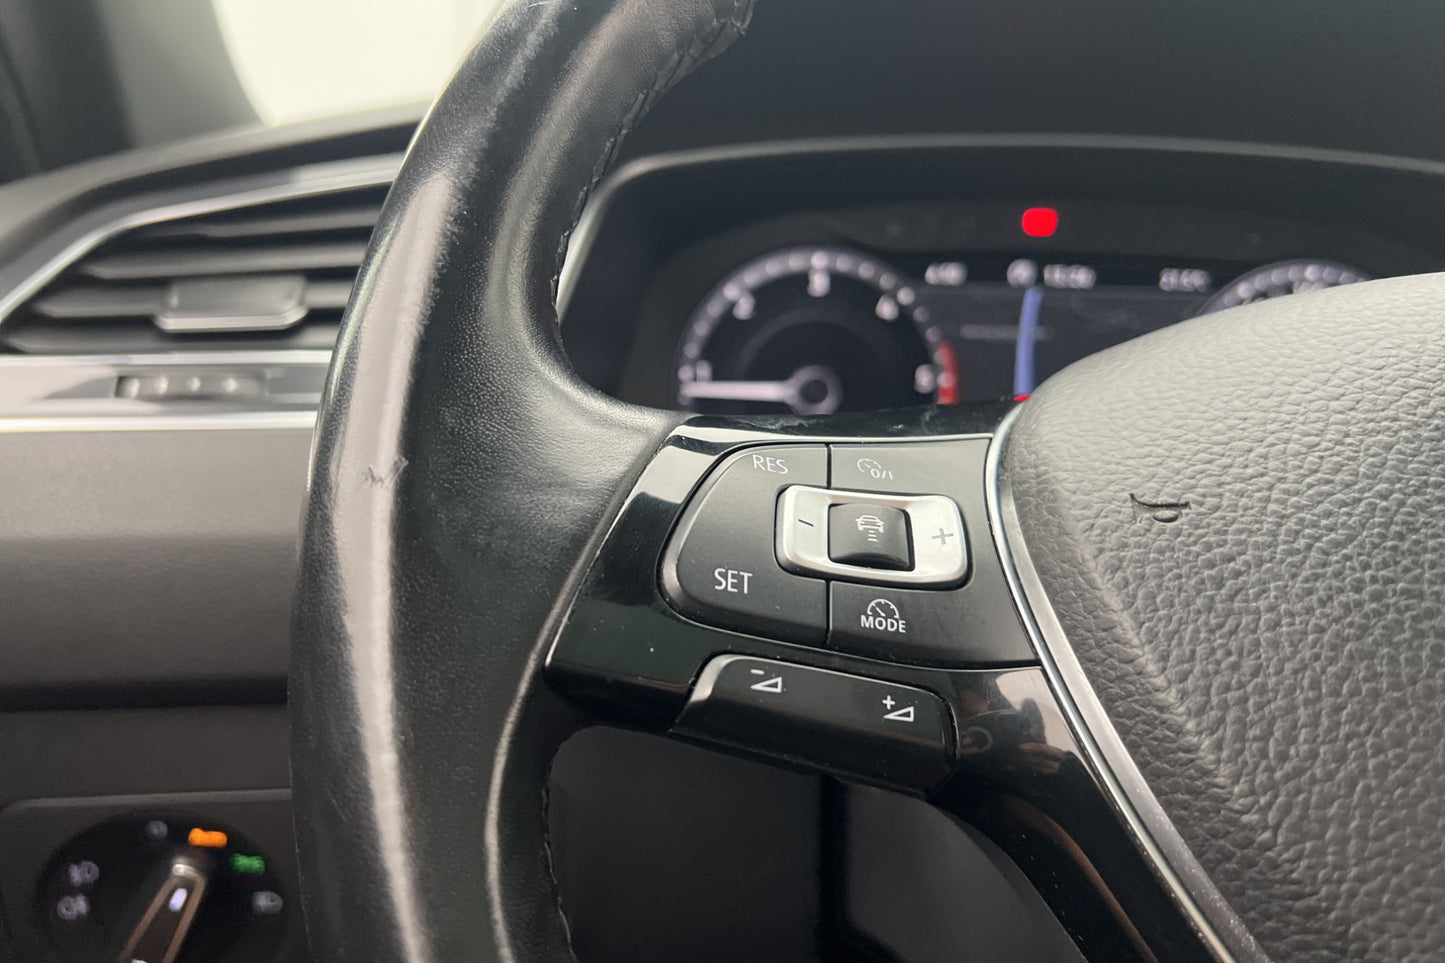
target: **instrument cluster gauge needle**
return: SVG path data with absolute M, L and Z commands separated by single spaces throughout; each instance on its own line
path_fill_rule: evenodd
M 833 413 L 839 409 L 843 396 L 842 385 L 836 374 L 822 365 L 811 365 L 799 369 L 790 377 L 781 381 L 751 380 L 723 381 L 692 381 L 682 383 L 679 387 L 680 396 L 687 401 L 702 399 L 734 401 L 785 403 L 794 413 L 801 415 Z
M 1035 285 L 1027 288 L 1024 292 L 1019 318 L 1014 371 L 1014 396 L 1019 397 L 1031 394 L 1037 386 L 1035 382 L 1035 355 L 1040 311 L 1044 296 L 1044 289 Z

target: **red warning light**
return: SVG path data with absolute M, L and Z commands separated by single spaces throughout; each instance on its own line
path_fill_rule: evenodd
M 1022 214 L 1021 223 L 1023 232 L 1030 237 L 1051 237 L 1058 228 L 1058 213 L 1055 209 L 1039 207 L 1026 209 Z

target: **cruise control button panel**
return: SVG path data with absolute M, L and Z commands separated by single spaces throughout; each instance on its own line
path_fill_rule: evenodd
M 660 591 L 674 610 L 699 623 L 768 639 L 826 647 L 858 656 L 917 665 L 968 666 L 1028 663 L 1034 658 L 995 550 L 985 502 L 987 438 L 962 438 L 931 441 L 852 444 L 775 444 L 743 449 L 723 459 L 689 499 L 662 555 Z
M 663 555 L 662 591 L 676 609 L 700 622 L 789 641 L 823 643 L 827 626 L 827 582 L 785 571 L 775 558 L 773 526 L 778 493 L 790 485 L 825 486 L 828 472 L 828 449 L 820 444 L 747 449 L 725 461 L 693 499 Z
M 894 785 L 927 790 L 947 776 L 951 765 L 952 725 L 948 709 L 940 698 L 926 690 L 843 673 L 748 656 L 726 655 L 712 659 L 703 670 L 675 727 L 678 732 L 784 759 L 800 761 Z

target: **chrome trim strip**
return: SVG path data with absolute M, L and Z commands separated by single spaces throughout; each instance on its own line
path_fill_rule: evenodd
M 1020 404 L 1001 423 L 989 447 L 986 470 L 986 503 L 995 544 L 1011 591 L 1045 673 L 1088 762 L 1126 824 L 1137 845 L 1215 957 L 1223 963 L 1252 963 L 1269 959 L 1200 864 L 1143 777 L 1084 672 L 1049 601 L 1025 543 L 1008 479 L 1001 470 L 1009 433 L 1023 410 Z
M 174 430 L 178 428 L 258 428 L 293 427 L 314 422 L 316 401 L 331 357 L 328 350 L 282 349 L 275 350 L 205 351 L 126 355 L 0 355 L 0 433 L 118 430 Z M 95 386 L 125 378 L 147 377 L 220 368 L 224 372 L 264 378 L 269 390 L 247 407 L 223 400 L 145 403 L 94 393 Z
M 54 417 L 38 417 L 0 418 L 0 434 L 97 432 L 116 431 L 240 430 L 273 429 L 314 429 L 317 416 L 316 411 L 291 411 L 269 412 L 245 412 L 183 415 Z
M 324 349 L 262 349 L 231 351 L 178 351 L 134 354 L 64 355 L 0 355 L 0 370 L 9 367 L 146 367 L 232 365 L 242 366 L 261 365 L 329 365 L 331 352 Z
M 400 168 L 400 154 L 310 166 L 136 196 L 109 204 L 83 215 L 49 236 L 24 257 L 0 272 L 0 325 L 18 307 L 66 269 L 101 244 L 124 231 L 158 223 L 285 200 L 390 184 Z

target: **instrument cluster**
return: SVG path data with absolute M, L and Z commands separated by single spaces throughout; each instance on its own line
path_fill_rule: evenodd
M 565 347 L 583 379 L 624 401 L 705 414 L 795 416 L 1006 400 L 1028 395 L 1054 372 L 1111 346 L 1214 311 L 1378 278 L 1440 270 L 1443 255 L 1432 225 L 1445 215 L 1445 177 L 1387 163 L 1236 145 L 1181 145 L 1149 142 L 964 136 L 945 141 L 884 138 L 855 143 L 779 144 L 687 152 L 628 164 L 604 185 L 573 239 L 557 295 Z
M 852 247 L 789 247 L 753 258 L 723 277 L 692 312 L 679 337 L 673 369 L 676 406 L 705 413 L 784 412 L 818 414 L 934 403 L 949 404 L 1027 396 L 1045 378 L 1076 360 L 1136 336 L 1215 310 L 1369 279 L 1366 271 L 1330 260 L 1302 258 L 1255 266 L 1225 260 L 1089 254 L 1060 250 L 910 253 L 890 260 Z M 1022 237 L 1055 237 L 1063 217 L 1054 207 L 1025 207 L 1018 216 Z

